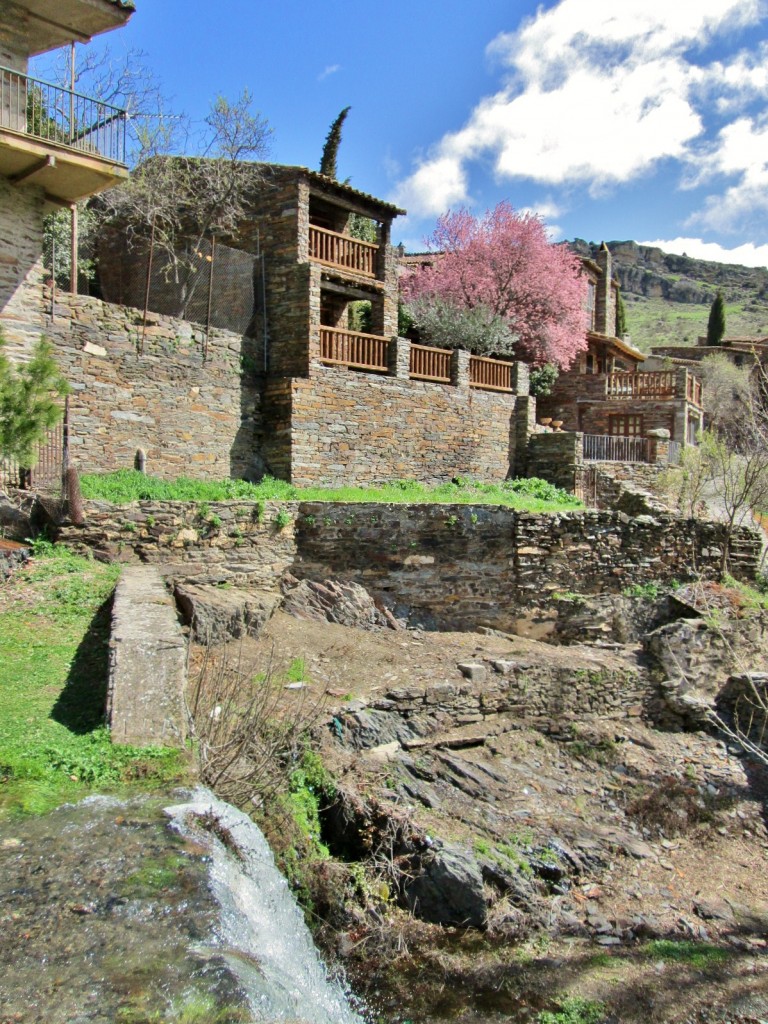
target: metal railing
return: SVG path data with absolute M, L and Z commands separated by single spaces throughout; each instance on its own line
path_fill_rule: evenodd
M 622 462 L 629 463 L 640 463 L 648 461 L 648 439 L 640 437 L 601 435 L 593 435 L 583 434 L 583 451 L 584 459 L 588 461 Z
M 18 488 L 28 490 L 60 491 L 63 473 L 67 462 L 69 442 L 69 411 L 68 400 L 65 400 L 63 418 L 59 423 L 48 431 L 37 447 L 35 465 L 32 469 L 23 467 L 14 459 L 0 459 L 0 488 Z
M 487 390 L 493 390 L 507 392 L 512 392 L 512 363 L 485 357 L 472 355 L 469 361 L 469 380 L 470 386 Z
M 409 374 L 410 378 L 443 383 L 451 383 L 451 350 L 411 344 L 410 349 L 410 361 Z
M 13 70 L 0 66 L 0 127 L 121 164 L 125 164 L 125 142 L 126 114 L 124 110 L 101 101 L 25 75 Z
M 364 241 L 314 225 L 309 226 L 309 255 L 311 259 L 327 265 L 344 269 L 365 277 L 376 278 L 376 257 L 379 249 L 378 245 Z
M 388 339 L 381 337 L 328 327 L 320 327 L 320 358 L 323 363 L 346 366 L 350 368 L 372 371 L 387 372 L 388 366 Z

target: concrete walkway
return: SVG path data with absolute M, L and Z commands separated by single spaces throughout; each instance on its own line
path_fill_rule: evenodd
M 156 568 L 149 566 L 126 566 L 117 585 L 113 603 L 107 714 L 114 742 L 139 746 L 161 745 L 176 746 L 183 744 L 186 733 L 186 716 L 183 699 L 186 669 L 186 641 L 176 614 L 175 604 Z

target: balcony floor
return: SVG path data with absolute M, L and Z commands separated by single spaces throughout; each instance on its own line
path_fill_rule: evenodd
M 72 203 L 103 191 L 128 178 L 128 169 L 123 165 L 112 162 L 96 154 L 91 154 L 35 139 L 23 134 L 0 128 L 0 176 L 12 179 L 16 178 L 18 184 L 40 186 L 51 199 L 65 203 Z M 52 163 L 46 163 L 47 158 L 52 158 Z

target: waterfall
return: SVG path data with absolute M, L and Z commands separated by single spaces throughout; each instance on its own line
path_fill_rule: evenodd
M 329 979 L 286 881 L 277 869 L 266 839 L 249 817 L 204 789 L 197 789 L 189 802 L 169 807 L 164 810 L 179 831 L 198 840 L 203 829 L 211 851 L 210 883 L 222 913 L 217 937 L 219 948 L 247 993 L 249 1004 L 256 1021 L 287 1021 L 311 1024 L 363 1024 L 361 1017 L 351 1009 L 341 985 Z

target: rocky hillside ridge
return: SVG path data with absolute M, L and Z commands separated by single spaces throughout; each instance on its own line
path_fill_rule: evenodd
M 726 334 L 752 336 L 768 334 L 768 269 L 720 263 L 667 253 L 656 247 L 643 246 L 633 241 L 614 241 L 606 242 L 612 254 L 614 276 L 618 279 L 627 310 L 628 330 L 634 343 L 644 350 L 655 344 L 695 344 L 697 335 L 705 335 L 709 308 L 718 290 L 722 291 L 726 304 Z M 600 244 L 577 239 L 568 244 L 580 255 L 594 259 Z
M 768 305 L 768 269 L 747 267 L 692 258 L 685 255 L 668 254 L 658 248 L 640 245 L 633 241 L 611 241 L 606 243 L 613 257 L 613 270 L 625 297 L 631 295 L 655 298 L 661 297 L 676 302 L 699 303 L 711 303 L 717 290 L 721 290 L 727 301 L 760 301 Z M 577 238 L 570 245 L 579 254 L 594 259 L 600 246 Z

